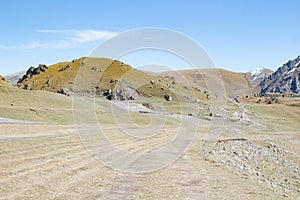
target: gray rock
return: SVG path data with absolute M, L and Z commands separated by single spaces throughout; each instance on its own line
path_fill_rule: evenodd
M 165 95 L 164 98 L 168 101 L 172 101 L 173 100 L 172 96 L 168 95 Z
M 155 83 L 155 80 L 151 80 L 150 83 L 152 85 L 156 84 Z
M 63 66 L 59 71 L 65 71 L 69 69 L 70 67 L 69 63 L 68 66 L 67 64 L 64 68 Z
M 72 96 L 72 92 L 67 88 L 62 88 L 58 90 L 57 93 L 62 94 L 68 96 Z

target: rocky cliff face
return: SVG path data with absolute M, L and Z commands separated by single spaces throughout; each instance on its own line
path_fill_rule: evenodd
M 281 67 L 275 72 L 262 80 L 259 85 L 261 88 L 261 93 L 276 92 L 285 92 L 300 93 L 300 57 L 299 55 L 296 59 L 288 61 L 288 62 Z

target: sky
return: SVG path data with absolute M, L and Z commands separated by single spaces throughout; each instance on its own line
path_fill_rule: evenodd
M 57 0 L 48 1 L 44 0 L 12 0 L 1 2 L 0 13 L 0 25 L 1 29 L 0 46 L 0 74 L 4 75 L 24 70 L 32 66 L 36 66 L 40 63 L 49 65 L 61 61 L 65 61 L 89 55 L 98 45 L 122 32 L 133 29 L 145 27 L 154 27 L 170 29 L 181 33 L 193 39 L 206 51 L 217 67 L 240 72 L 245 72 L 258 67 L 266 67 L 275 70 L 288 60 L 296 58 L 300 53 L 300 31 L 299 20 L 300 0 L 294 0 L 184 0 L 150 0 L 103 0 L 99 1 Z M 135 67 L 148 63 L 141 63 L 144 59 L 132 56 L 124 60 Z M 185 66 L 175 66 L 180 69 Z

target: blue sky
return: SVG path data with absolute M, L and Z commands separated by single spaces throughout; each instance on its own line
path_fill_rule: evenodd
M 190 37 L 200 44 L 207 52 L 214 62 L 216 66 L 235 71 L 248 71 L 257 67 L 266 67 L 275 69 L 287 61 L 300 55 L 300 32 L 299 19 L 300 1 L 296 0 L 206 0 L 188 0 L 184 1 L 168 0 L 108 0 L 104 1 L 54 0 L 50 1 L 34 0 L 21 1 L 11 0 L 1 2 L 0 15 L 1 34 L 0 41 L 0 55 L 1 61 L 0 74 L 7 74 L 26 69 L 31 66 L 35 66 L 40 63 L 50 64 L 89 55 L 92 50 L 103 41 L 121 32 L 141 27 L 158 27 L 172 29 L 180 32 Z M 134 65 L 137 63 L 128 63 Z

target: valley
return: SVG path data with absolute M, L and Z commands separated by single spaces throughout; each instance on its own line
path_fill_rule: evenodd
M 300 141 L 300 97 L 256 95 L 261 89 L 250 85 L 249 74 L 237 73 L 219 69 L 204 69 L 197 71 L 190 70 L 159 73 L 150 73 L 137 70 L 126 64 L 114 60 L 99 58 L 82 58 L 67 62 L 63 62 L 49 66 L 40 65 L 27 71 L 16 87 L 11 85 L 3 78 L 0 79 L 0 157 L 0 187 L 1 199 L 300 199 L 300 151 L 299 147 Z M 216 80 L 216 70 L 220 73 L 224 83 L 223 87 L 226 95 L 212 93 L 208 88 L 205 80 Z

